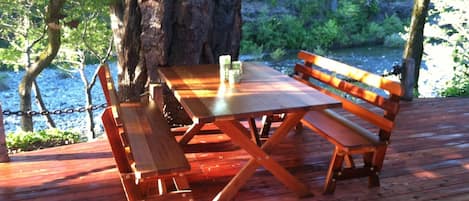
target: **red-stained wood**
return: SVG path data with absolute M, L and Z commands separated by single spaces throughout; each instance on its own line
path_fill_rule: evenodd
M 253 117 L 261 117 L 262 115 L 320 109 L 335 107 L 341 105 L 338 101 L 319 92 L 267 66 L 260 64 L 245 62 L 243 65 L 243 74 L 240 82 L 233 85 L 224 82 L 220 82 L 218 65 L 180 66 L 176 66 L 169 68 L 163 68 L 159 70 L 161 76 L 173 91 L 175 96 L 184 107 L 186 111 L 194 122 L 206 123 L 215 121 L 215 117 L 218 119 L 247 119 Z
M 326 58 L 304 51 L 300 51 L 297 56 L 304 61 L 304 64 L 296 64 L 295 69 L 296 79 L 342 102 L 342 109 L 349 114 L 341 114 L 329 109 L 321 111 L 311 111 L 302 119 L 302 123 L 335 145 L 329 169 L 326 178 L 324 192 L 329 194 L 335 191 L 336 181 L 364 177 L 368 177 L 368 187 L 375 187 L 380 185 L 379 176 L 393 127 L 395 118 L 399 110 L 399 102 L 402 91 L 399 83 L 366 71 Z M 348 119 L 352 115 L 359 117 L 380 130 L 370 129 L 369 126 L 363 127 Z M 357 167 L 353 158 L 357 155 L 363 159 L 363 165 Z M 356 100 L 350 100 L 350 96 L 367 102 L 366 106 L 358 104 Z M 353 85 L 348 79 L 357 80 Z M 345 79 L 339 77 L 335 74 L 344 75 Z M 322 82 L 326 87 L 319 85 L 318 82 Z M 378 90 L 383 94 L 391 95 L 382 95 L 375 91 Z
M 212 200 L 232 200 L 239 190 L 253 174 L 259 165 L 264 167 L 286 186 L 300 197 L 311 195 L 310 191 L 300 182 L 266 153 L 274 145 L 280 142 L 296 124 L 297 125 L 306 112 L 314 110 L 321 110 L 340 106 L 340 102 L 283 74 L 267 66 L 253 63 L 244 63 L 242 81 L 235 84 L 228 84 L 219 79 L 218 65 L 179 66 L 160 69 L 159 72 L 185 110 L 196 124 L 213 123 L 222 130 L 238 145 L 253 157 L 216 196 Z M 275 114 L 273 113 L 287 113 L 287 118 L 281 125 L 274 135 L 267 140 L 259 149 L 261 143 L 257 133 L 257 127 L 255 121 L 250 121 L 251 134 L 258 141 L 250 140 L 251 135 L 240 122 L 244 119 L 252 120 L 256 117 Z M 183 135 L 182 140 L 187 138 Z
M 467 200 L 469 193 L 467 186 L 469 182 L 469 126 L 466 122 L 469 118 L 469 98 L 433 98 L 431 99 L 416 99 L 412 102 L 403 102 L 393 134 L 392 142 L 388 148 L 381 177 L 381 187 L 369 189 L 363 183 L 367 181 L 360 179 L 337 182 L 336 191 L 333 195 L 321 195 L 324 180 L 333 146 L 318 135 L 312 134 L 307 128 L 300 136 L 292 132 L 271 152 L 272 157 L 294 175 L 306 183 L 316 196 L 301 200 L 322 200 L 326 201 L 345 200 Z M 119 178 L 110 147 L 106 139 L 99 139 L 94 142 L 83 143 L 11 155 L 11 163 L 0 163 L 0 200 L 27 201 L 31 200 L 44 201 L 79 200 L 96 201 L 122 201 L 126 199 Z M 225 186 L 228 181 L 250 158 L 247 153 L 228 142 L 229 138 L 223 134 L 196 135 L 189 145 L 214 145 L 219 142 L 216 148 L 208 152 L 185 153 L 192 167 L 188 175 L 189 182 L 192 188 L 192 193 L 196 201 L 209 201 Z M 266 171 L 259 169 L 240 190 L 235 199 L 250 201 L 297 200 L 296 195 L 279 182 Z M 274 122 L 273 131 L 279 125 Z M 186 200 L 181 197 L 173 200 Z
M 307 63 L 313 64 L 322 68 L 342 75 L 348 77 L 371 86 L 384 89 L 395 95 L 400 96 L 403 94 L 403 90 L 398 82 L 393 81 L 386 79 L 378 75 L 357 68 L 340 62 L 317 55 L 311 53 L 306 51 L 300 51 L 298 54 L 298 58 L 303 60 Z
M 469 126 L 467 122 L 469 115 L 469 99 L 453 98 L 447 99 L 434 98 L 430 99 L 417 99 L 412 102 L 403 102 L 393 134 L 392 142 L 388 149 L 384 163 L 385 167 L 380 175 L 381 187 L 369 189 L 362 179 L 337 182 L 336 191 L 333 195 L 321 195 L 324 180 L 333 146 L 318 135 L 313 134 L 308 129 L 304 129 L 302 134 L 296 134 L 292 131 L 275 149 L 271 150 L 271 155 L 290 172 L 306 183 L 315 194 L 315 197 L 299 200 L 322 200 L 326 201 L 343 200 L 467 200 L 469 193 L 467 186 L 469 179 Z M 0 163 L 0 200 L 25 201 L 29 200 L 46 201 L 76 200 L 105 201 L 124 201 L 125 198 L 110 147 L 106 139 L 99 139 L 94 142 L 71 145 L 11 155 L 11 163 Z M 192 167 L 188 175 L 194 200 L 209 201 L 225 186 L 228 181 L 250 158 L 247 153 L 228 142 L 229 138 L 222 134 L 196 135 L 189 145 L 203 145 L 212 146 L 216 143 L 221 143 L 211 152 L 192 151 L 186 154 Z M 298 200 L 295 194 L 286 188 L 266 171 L 259 169 L 240 190 L 235 199 L 249 201 Z M 279 125 L 274 123 L 273 130 Z M 180 197 L 173 200 L 185 200 Z
M 103 90 L 107 91 L 106 98 L 109 102 L 107 107 L 102 115 L 103 126 L 106 134 L 111 145 L 111 149 L 117 165 L 124 190 L 129 201 L 140 200 L 157 200 L 166 199 L 167 195 L 174 197 L 168 191 L 185 194 L 190 191 L 189 186 L 185 180 L 184 173 L 190 170 L 190 166 L 181 148 L 171 132 L 166 120 L 160 110 L 156 102 L 148 99 L 141 102 L 130 102 L 120 103 L 117 94 L 108 66 L 104 65 L 99 68 L 98 75 L 102 83 Z M 167 188 L 167 184 L 175 185 L 174 191 Z

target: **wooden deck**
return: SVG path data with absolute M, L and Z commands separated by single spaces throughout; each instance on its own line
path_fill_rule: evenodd
M 381 177 L 381 187 L 369 189 L 365 178 L 339 182 L 334 195 L 321 195 L 322 186 L 332 148 L 328 143 L 308 130 L 298 135 L 291 133 L 285 142 L 277 146 L 273 154 L 285 167 L 309 186 L 316 196 L 300 200 L 469 200 L 469 99 L 456 98 L 454 99 L 419 99 L 409 103 L 403 103 L 397 122 L 397 127 L 394 132 Z M 103 139 L 94 142 L 72 145 L 13 155 L 10 163 L 0 163 L 0 201 L 38 200 L 51 201 L 58 200 L 116 201 L 125 200 L 124 194 L 107 140 Z M 210 200 L 215 194 L 247 160 L 247 154 L 233 146 L 224 134 L 213 135 L 196 136 L 194 143 L 186 149 L 192 168 L 189 178 L 193 189 L 193 195 L 196 200 Z M 278 182 L 267 172 L 260 169 L 241 191 L 235 200 L 298 200 L 295 195 Z M 196 153 L 201 146 L 210 147 L 207 153 Z M 211 142 L 222 142 L 214 145 L 203 145 Z

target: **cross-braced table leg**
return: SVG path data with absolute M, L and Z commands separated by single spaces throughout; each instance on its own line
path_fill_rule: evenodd
M 272 146 L 278 144 L 300 120 L 306 112 L 304 111 L 289 114 L 285 120 L 268 140 L 263 144 L 262 148 L 260 148 L 245 136 L 249 131 L 239 122 L 235 120 L 223 120 L 214 122 L 220 129 L 230 137 L 233 142 L 237 144 L 249 153 L 252 157 L 249 161 L 240 171 L 214 199 L 215 200 L 232 200 L 239 190 L 255 172 L 257 168 L 261 165 L 275 176 L 280 181 L 294 192 L 301 197 L 313 195 L 307 186 L 302 183 L 268 155 Z

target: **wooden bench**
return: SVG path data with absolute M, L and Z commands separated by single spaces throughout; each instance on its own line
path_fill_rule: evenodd
M 107 65 L 102 65 L 98 73 L 105 95 L 110 106 L 106 108 L 102 116 L 103 124 L 119 171 L 121 176 L 121 180 L 128 200 L 166 200 L 172 197 L 184 197 L 189 200 L 191 196 L 189 185 L 184 175 L 184 173 L 190 170 L 190 166 L 185 156 L 183 151 L 171 133 L 167 123 L 155 102 L 150 100 L 143 102 L 119 103 L 118 97 Z M 175 184 L 173 187 L 166 184 Z
M 357 68 L 301 50 L 297 57 L 305 62 L 301 64 L 295 64 L 295 78 L 308 85 L 341 101 L 343 111 L 329 110 L 308 112 L 302 120 L 302 124 L 311 129 L 330 142 L 335 146 L 326 178 L 324 190 L 325 193 L 334 193 L 336 181 L 361 177 L 369 177 L 369 187 L 379 186 L 379 174 L 383 166 L 383 162 L 394 124 L 395 118 L 399 110 L 399 103 L 400 97 L 403 92 L 399 83 Z M 364 165 L 356 166 L 352 156 L 362 155 Z M 358 116 L 354 122 L 350 120 L 349 116 Z

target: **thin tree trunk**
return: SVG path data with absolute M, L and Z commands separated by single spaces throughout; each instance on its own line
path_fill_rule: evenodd
M 42 112 L 47 110 L 47 109 L 42 98 L 42 96 L 39 88 L 37 84 L 36 80 L 34 80 L 32 85 L 35 96 L 36 102 L 39 108 L 39 111 Z M 44 114 L 46 115 L 42 115 L 45 117 L 47 124 L 49 128 L 56 128 L 56 125 L 50 114 Z
M 84 63 L 80 64 L 82 65 L 79 69 L 80 76 L 82 81 L 84 85 L 86 108 L 91 108 L 92 104 L 93 104 L 92 97 L 91 93 L 92 85 L 89 84 L 85 74 L 84 67 Z M 95 124 L 93 120 L 93 112 L 91 109 L 87 109 L 86 112 L 87 130 L 87 134 L 88 140 L 94 139 L 96 136 L 96 134 L 94 130 L 95 126 Z
M 415 0 L 413 10 L 411 22 L 410 27 L 409 37 L 406 44 L 403 55 L 403 61 L 413 58 L 415 66 L 414 67 L 414 74 L 409 74 L 405 76 L 414 76 L 414 90 L 418 93 L 418 83 L 419 73 L 423 52 L 424 31 L 424 27 L 426 20 L 429 2 L 429 0 Z
M 6 144 L 6 138 L 3 121 L 3 114 L 1 106 L 1 102 L 0 104 L 0 162 L 7 162 L 10 160 L 8 154 L 8 150 Z
M 34 63 L 26 70 L 24 75 L 19 85 L 20 107 L 20 111 L 31 111 L 31 90 L 33 82 L 37 76 L 41 73 L 43 69 L 49 65 L 55 57 L 60 47 L 60 26 L 59 21 L 62 17 L 61 11 L 65 0 L 49 0 L 48 7 L 46 13 L 46 17 L 45 21 L 47 25 L 47 31 L 48 41 L 47 48 L 39 55 Z M 32 117 L 24 114 L 21 118 L 21 129 L 24 131 L 33 131 L 33 124 Z

